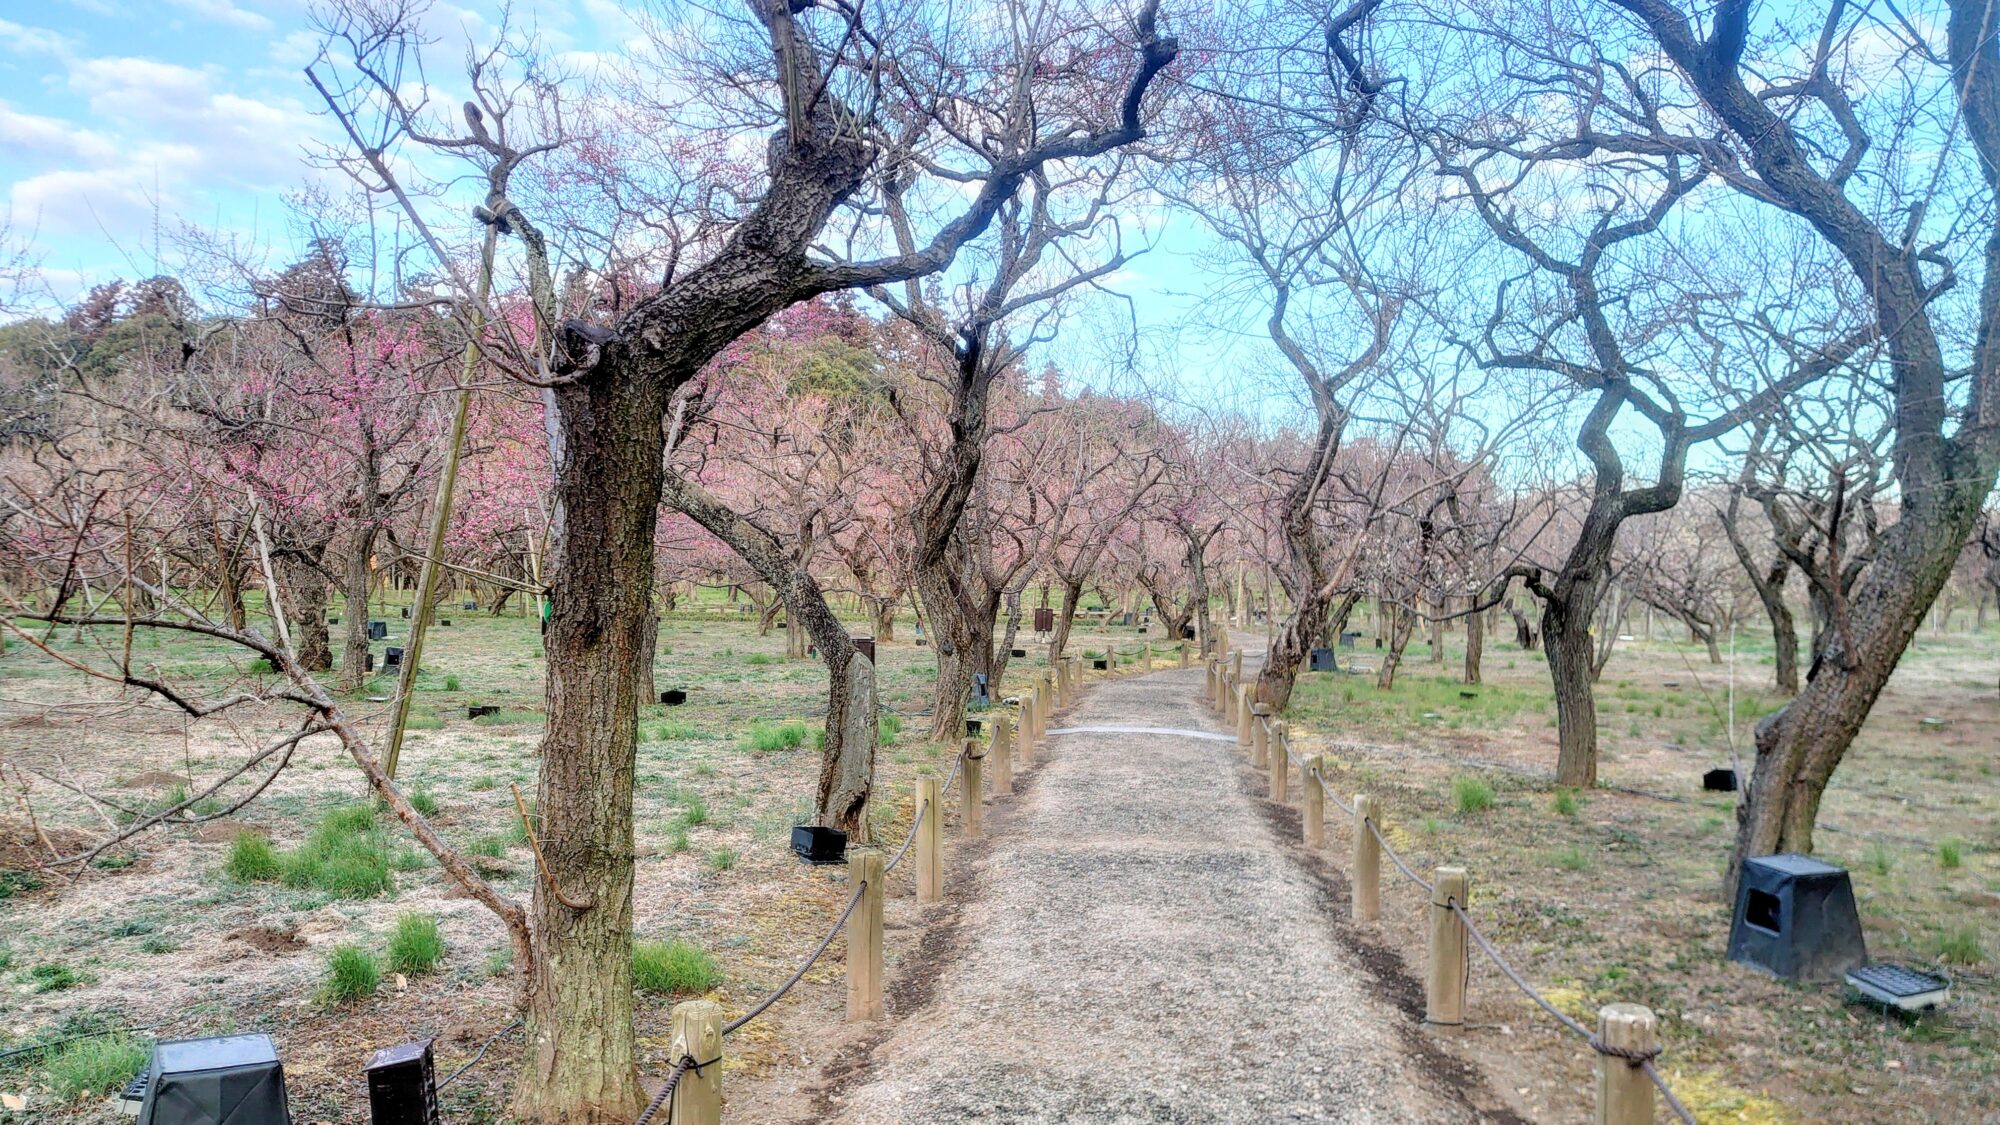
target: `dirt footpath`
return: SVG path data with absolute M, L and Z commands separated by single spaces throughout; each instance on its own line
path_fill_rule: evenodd
M 976 881 L 959 905 L 951 943 L 934 958 L 929 1002 L 909 1013 L 833 1094 L 834 1119 L 853 1123 L 958 1121 L 1211 1122 L 1306 1120 L 1393 1122 L 1470 1121 L 1482 1116 L 1467 1100 L 1463 1075 L 1425 1047 L 1408 1014 L 1380 994 L 1370 973 L 1337 938 L 1324 890 L 1281 846 L 1260 803 L 1245 792 L 1234 742 L 1153 733 L 1090 732 L 1056 735 L 1027 792 L 1015 796 L 965 877 Z M 1219 725 L 1199 706 L 1199 669 L 1112 681 L 1092 689 L 1056 726 L 1131 726 L 1216 731 Z

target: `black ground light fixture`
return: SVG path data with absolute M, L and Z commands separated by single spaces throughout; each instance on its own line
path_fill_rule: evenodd
M 384 668 L 397 668 L 401 666 L 404 653 L 404 648 L 395 646 L 386 647 L 384 658 Z
M 1333 649 L 1324 647 L 1315 647 L 1310 653 L 1310 672 L 1330 672 L 1338 670 Z
M 421 1040 L 381 1049 L 372 1056 L 366 1066 L 372 1125 L 439 1125 L 432 1040 Z
M 1738 779 L 1735 769 L 1727 767 L 1718 767 L 1706 771 L 1703 776 L 1703 787 L 1704 791 L 1725 792 L 1737 791 Z
M 167 1041 L 157 1044 L 146 1073 L 146 1093 L 138 1114 L 139 1125 L 291 1125 L 283 1068 L 272 1040 L 264 1034 L 248 1034 L 213 1038 Z
M 660 693 L 660 703 L 667 706 L 677 706 L 687 703 L 688 693 L 682 689 L 671 689 Z
M 501 708 L 497 705 L 468 705 L 467 710 L 467 719 L 475 719 L 486 716 L 499 714 Z
M 368 624 L 368 639 L 372 641 L 377 640 L 385 640 L 387 636 L 387 622 L 379 620 L 370 620 Z
M 792 850 L 805 862 L 816 864 L 832 864 L 844 862 L 847 842 L 847 833 L 837 828 L 815 825 L 797 825 L 792 828 Z
M 1340 634 L 1339 643 L 1342 648 L 1353 649 L 1362 635 L 1360 631 L 1345 631 Z
M 1727 952 L 1728 960 L 1756 966 L 1779 977 L 1811 983 L 1832 983 L 1868 961 L 1848 871 L 1805 855 L 1781 854 L 1746 859 L 1742 868 Z

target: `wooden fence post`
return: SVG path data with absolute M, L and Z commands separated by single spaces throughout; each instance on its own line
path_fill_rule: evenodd
M 1187 669 L 1190 665 L 1190 656 L 1189 645 L 1184 639 L 1179 646 L 1178 666 L 1182 669 Z
M 1250 706 L 1250 742 L 1253 765 L 1260 768 L 1265 767 L 1269 762 L 1270 738 L 1270 705 L 1260 702 L 1252 702 Z
M 1325 792 L 1320 774 L 1322 757 L 1307 759 L 1302 780 L 1302 832 L 1304 846 L 1309 850 L 1317 851 L 1325 845 L 1324 816 Z
M 1246 684 L 1238 683 L 1235 688 L 1234 707 L 1238 746 L 1242 748 L 1250 748 L 1253 744 L 1252 730 L 1254 719 L 1251 709 L 1250 687 Z
M 671 1097 L 668 1115 L 673 1121 L 687 1125 L 721 1125 L 721 1100 L 722 1010 L 718 1004 L 705 1000 L 693 1000 L 676 1004 L 671 1013 L 671 1053 L 677 1062 L 683 1055 L 692 1057 L 699 1066 L 690 1065 L 680 1078 Z
M 1365 794 L 1357 794 L 1354 800 L 1354 835 L 1351 869 L 1352 916 L 1357 921 L 1376 921 L 1380 913 L 1380 848 L 1369 827 L 1370 822 L 1376 820 L 1376 800 Z
M 1275 803 L 1283 804 L 1288 802 L 1290 767 L 1285 723 L 1278 720 L 1269 721 L 1267 738 L 1270 770 L 1270 796 Z
M 1624 1059 L 1599 1052 L 1597 1060 L 1596 1125 L 1651 1125 L 1654 1120 L 1654 1087 L 1642 1068 Z M 1642 1052 L 1655 1052 L 1660 1048 L 1654 1011 L 1644 1006 L 1626 1003 L 1613 1003 L 1599 1009 L 1598 1039 L 1608 1046 Z
M 1204 678 L 1202 702 L 1206 704 L 1214 704 L 1218 695 L 1216 687 L 1218 667 L 1214 659 L 1210 658 L 1204 661 Z
M 860 889 L 861 897 L 847 926 L 847 1021 L 864 1022 L 882 1018 L 885 1013 L 882 992 L 883 931 L 883 906 L 885 895 L 884 855 L 878 850 L 864 849 L 851 852 L 849 858 L 849 887 Z
M 917 831 L 916 850 L 917 875 L 917 899 L 922 902 L 935 902 L 942 898 L 943 881 L 942 862 L 942 830 L 944 814 L 940 798 L 941 782 L 937 777 L 918 778 L 918 810 L 926 810 Z
M 962 799 L 962 825 L 964 835 L 968 837 L 980 836 L 983 828 L 983 753 L 977 740 L 967 738 L 964 749 L 963 776 L 961 785 Z
M 1426 981 L 1426 1023 L 1457 1028 L 1463 1024 L 1468 950 L 1468 940 L 1464 924 L 1452 909 L 1453 902 L 1463 909 L 1469 904 L 1467 871 L 1459 867 L 1438 867 L 1434 871 L 1430 926 L 1429 959 Z
M 989 753 L 993 760 L 993 787 L 995 796 L 1007 796 L 1013 793 L 1012 735 L 1011 720 L 1003 710 L 997 713 L 994 735 Z

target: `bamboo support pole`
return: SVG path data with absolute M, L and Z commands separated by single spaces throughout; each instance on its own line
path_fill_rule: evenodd
M 861 899 L 849 921 L 847 932 L 847 1020 L 852 1023 L 881 1019 L 885 1013 L 882 990 L 884 874 L 885 860 L 880 850 L 867 849 L 851 852 L 849 858 L 849 886 L 861 889 Z
M 1452 909 L 1453 904 L 1465 909 L 1469 904 L 1467 871 L 1460 867 L 1441 866 L 1434 871 L 1430 916 L 1429 958 L 1426 979 L 1426 1024 L 1457 1028 L 1464 1023 L 1465 991 L 1468 968 L 1468 938 L 1464 923 Z

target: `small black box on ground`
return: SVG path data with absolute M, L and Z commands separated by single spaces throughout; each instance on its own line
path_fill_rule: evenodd
M 1026 650 L 1021 648 L 1015 648 L 1010 650 L 1010 656 L 1014 658 L 1024 658 L 1027 654 Z
M 411 609 L 408 607 L 402 607 L 399 612 L 402 618 L 407 619 L 411 617 Z
M 844 862 L 848 834 L 836 828 L 814 825 L 799 825 L 792 828 L 792 848 L 801 859 L 809 863 L 824 864 Z
M 501 708 L 497 705 L 468 705 L 467 710 L 467 719 L 476 719 L 483 716 L 499 714 Z
M 371 620 L 368 624 L 368 640 L 382 640 L 387 638 L 387 623 L 380 620 Z
M 461 603 L 461 609 L 468 611 L 476 611 L 479 607 L 478 601 L 468 600 Z
M 688 698 L 686 690 L 672 689 L 660 693 L 660 703 L 669 706 L 678 706 L 684 704 Z
M 983 723 L 981 719 L 968 717 L 965 721 L 965 732 L 968 737 L 976 737 L 981 735 L 983 728 Z
M 439 1125 L 432 1040 L 423 1040 L 381 1049 L 372 1056 L 366 1066 L 372 1125 Z
M 1736 771 L 1732 768 L 1723 767 L 1707 770 L 1703 776 L 1703 787 L 1704 791 L 1727 792 L 1736 791 L 1738 787 Z
M 876 645 L 875 638 L 871 636 L 857 636 L 852 639 L 857 650 L 869 660 L 871 664 L 876 663 Z
M 1182 626 L 1182 639 L 1187 640 L 1192 640 L 1196 638 L 1196 626 L 1192 623 Z
M 1804 855 L 1781 854 L 1747 859 L 1743 865 L 1728 945 L 1727 959 L 1761 968 L 1777 976 L 1812 983 L 1839 981 L 1846 972 L 1868 961 L 1848 871 Z
M 400 667 L 404 654 L 404 648 L 395 646 L 386 647 L 384 658 L 384 668 Z
M 1033 629 L 1039 633 L 1047 633 L 1054 630 L 1054 609 L 1047 607 L 1039 607 L 1034 610 Z
M 1338 670 L 1334 652 L 1331 648 L 1321 647 L 1316 647 L 1311 650 L 1310 661 L 1310 672 L 1330 672 Z
M 146 1094 L 138 1116 L 139 1125 L 232 1125 L 239 1122 L 260 1125 L 291 1125 L 284 1073 L 274 1045 L 267 1035 L 249 1034 L 223 1037 L 159 1042 L 156 1046 L 147 1072 Z
M 1340 634 L 1339 640 L 1341 647 L 1352 649 L 1356 647 L 1356 643 L 1363 634 L 1358 631 L 1345 631 Z
M 1846 982 L 1861 1000 L 1889 1009 L 1912 1013 L 1934 1010 L 1949 1001 L 1950 981 L 1942 975 L 1893 963 L 1874 963 L 1852 970 L 1845 975 Z
M 1094 670 L 1108 670 L 1108 658 L 1093 658 L 1091 663 Z

